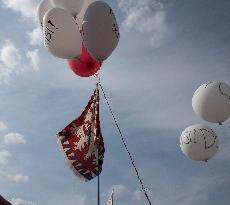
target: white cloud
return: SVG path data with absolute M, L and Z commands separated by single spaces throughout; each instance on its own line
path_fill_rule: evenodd
M 23 135 L 18 133 L 9 133 L 3 137 L 3 142 L 5 145 L 20 144 L 26 144 L 26 140 L 25 140 Z
M 29 66 L 23 63 L 22 58 L 23 60 L 22 56 L 19 51 L 13 43 L 12 41 L 8 40 L 6 40 L 3 45 L 0 49 L 0 83 L 8 83 L 10 78 L 13 74 L 18 73 L 16 74 L 26 71 L 24 70 L 28 70 Z M 38 49 L 34 49 L 29 51 L 25 54 L 28 59 L 33 70 L 37 71 L 39 69 L 38 65 L 39 61 L 39 56 Z
M 3 4 L 6 8 L 12 9 L 13 11 L 18 12 L 23 16 L 28 18 L 32 18 L 35 19 L 36 17 L 36 10 L 37 2 L 32 0 L 2 0 Z
M 8 79 L 10 75 L 6 68 L 1 64 L 0 65 L 0 83 L 7 83 L 8 81 Z
M 147 34 L 149 37 L 150 44 L 154 47 L 159 47 L 161 44 L 168 30 L 165 23 L 166 15 L 164 8 L 162 4 L 155 0 L 118 0 L 118 4 L 119 8 L 123 11 L 125 15 L 125 19 L 122 23 L 122 28 L 126 31 L 132 30 L 133 29 L 138 31 L 141 33 Z
M 10 40 L 6 40 L 0 51 L 0 60 L 2 64 L 8 68 L 8 70 L 13 70 L 16 66 L 20 64 L 21 56 L 18 49 L 15 46 Z
M 143 192 L 139 190 L 132 190 L 128 188 L 124 185 L 122 184 L 118 184 L 120 185 L 114 185 L 110 188 L 108 192 L 102 194 L 102 198 L 103 196 L 104 200 L 108 200 L 111 194 L 112 190 L 114 190 L 114 197 L 118 200 L 128 199 L 129 201 L 132 200 L 132 203 L 135 204 L 145 200 L 145 196 Z M 148 195 L 151 197 L 152 193 L 148 191 Z
M 20 54 L 18 49 L 15 46 L 10 40 L 6 40 L 3 45 L 0 49 L 0 82 L 8 82 L 8 80 L 12 73 L 14 73 L 14 71 L 21 71 L 19 70 L 23 68 L 20 66 L 20 69 L 15 69 L 19 67 L 20 63 L 20 62 L 22 58 Z
M 24 175 L 20 173 L 19 173 L 15 175 L 9 175 L 10 180 L 15 181 L 13 182 L 19 183 L 28 182 L 29 180 L 29 176 Z
M 0 121 L 0 132 L 7 130 L 7 127 L 4 122 Z
M 126 196 L 126 195 L 130 194 L 130 192 L 125 185 L 121 184 L 117 185 L 113 185 L 111 190 L 114 189 L 114 193 L 118 199 L 119 196 L 120 197 Z
M 102 194 L 103 200 L 106 200 L 107 201 L 111 195 L 112 191 L 113 189 L 114 191 L 114 195 L 116 199 L 118 199 L 123 198 L 128 196 L 129 197 L 131 193 L 129 189 L 124 185 L 122 184 L 118 184 L 120 185 L 112 185 L 112 186 L 107 192 L 103 192 Z
M 13 198 L 10 200 L 13 205 L 37 205 L 33 202 L 24 200 L 25 199 L 17 198 Z
M 134 201 L 138 201 L 142 200 L 144 196 L 143 194 L 144 193 L 139 190 L 135 190 L 137 191 L 134 191 L 133 195 L 133 199 Z
M 38 63 L 39 65 L 39 56 L 38 49 L 33 49 L 35 50 L 28 51 L 26 54 L 27 57 L 30 61 L 30 63 L 34 71 L 35 69 L 35 71 L 39 70 Z
M 35 28 L 33 31 L 27 33 L 28 37 L 29 37 L 29 41 L 30 45 L 34 45 L 33 46 L 37 45 L 41 45 L 42 43 L 42 33 L 40 27 Z
M 0 150 L 0 166 L 2 164 L 6 164 L 7 163 L 9 158 L 11 155 L 11 153 L 9 151 L 5 150 Z
M 46 199 L 46 204 L 54 205 L 52 204 L 58 205 L 71 204 L 84 205 L 95 204 L 95 200 L 89 197 L 85 194 L 84 193 L 76 195 L 72 195 L 67 193 L 68 194 L 62 195 L 55 195 Z
M 14 72 L 15 71 L 19 72 L 23 71 L 28 68 L 28 66 L 22 64 L 22 57 L 18 50 L 11 41 L 7 40 L 0 51 L 0 83 L 8 83 L 11 76 Z M 39 1 L 29 0 L 2 0 L 4 6 L 7 8 L 19 13 L 24 17 L 31 19 L 31 17 L 34 21 L 33 22 L 34 24 L 37 20 L 36 13 L 36 9 L 38 2 Z M 41 45 L 41 34 L 40 27 L 39 29 L 38 27 L 31 31 L 32 32 L 27 32 L 27 34 L 29 38 L 29 44 L 34 46 L 37 45 Z M 34 71 L 35 70 L 39 70 L 38 65 L 39 59 L 38 50 L 34 49 L 36 50 L 29 51 L 25 53 L 26 57 L 30 60 L 30 63 Z M 14 69 L 17 67 L 19 69 Z

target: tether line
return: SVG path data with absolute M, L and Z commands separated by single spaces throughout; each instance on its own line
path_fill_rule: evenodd
M 131 154 L 128 148 L 124 138 L 120 127 L 118 123 L 114 113 L 112 109 L 108 99 L 102 85 L 100 81 L 100 78 L 99 80 L 99 85 L 101 89 L 107 105 L 108 105 L 109 110 L 113 118 L 115 124 L 117 128 L 121 138 L 123 144 L 126 150 L 131 161 L 132 165 L 134 169 L 138 179 L 141 185 L 142 190 L 144 193 L 147 200 L 149 204 L 149 205 L 153 205 L 152 204 L 149 197 L 147 193 L 147 189 L 145 188 L 144 184 L 136 167 L 135 163 Z

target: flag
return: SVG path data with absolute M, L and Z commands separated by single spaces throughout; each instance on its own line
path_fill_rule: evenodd
M 100 126 L 99 113 L 99 90 L 98 85 L 94 92 L 91 98 L 86 107 L 82 113 L 78 118 L 73 121 L 60 132 L 58 133 L 57 137 L 57 141 L 61 150 L 64 154 L 66 160 L 73 172 L 84 181 L 88 181 L 101 174 L 104 155 L 104 144 Z
M 113 201 L 114 189 L 113 189 L 109 198 L 107 202 L 107 205 L 113 205 Z

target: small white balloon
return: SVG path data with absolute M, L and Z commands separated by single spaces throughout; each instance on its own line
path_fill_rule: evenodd
M 53 6 L 57 8 L 62 8 L 68 11 L 71 15 L 75 17 L 76 16 L 78 15 L 81 10 L 83 5 L 84 0 L 51 0 Z
M 222 124 L 221 123 L 227 120 L 230 116 L 230 85 L 229 87 L 226 83 L 218 82 L 210 82 L 200 86 L 195 92 L 192 99 L 192 106 L 195 113 L 203 119 L 209 122 L 218 123 Z
M 82 27 L 82 35 L 84 44 L 90 54 L 96 59 L 102 61 L 109 57 L 118 44 L 120 35 L 118 26 L 113 11 L 107 3 L 101 1 L 97 1 L 90 4 L 87 9 L 84 16 Z
M 51 4 L 50 0 L 44 0 L 42 1 L 41 1 L 37 7 L 37 15 L 39 22 L 41 30 L 43 30 L 43 18 L 45 14 L 49 9 L 53 8 Z
M 46 13 L 43 20 L 43 27 L 44 43 L 50 52 L 52 54 L 57 57 L 67 59 L 77 59 L 81 56 L 82 46 L 82 38 L 79 30 L 74 20 L 71 16 L 66 10 L 59 8 L 53 8 Z
M 189 158 L 196 161 L 207 161 L 211 159 L 216 153 L 219 147 L 219 141 L 217 136 L 213 130 L 207 126 L 205 125 L 197 124 L 199 125 L 193 125 L 187 128 L 183 131 L 181 136 L 180 139 L 180 146 L 183 153 Z

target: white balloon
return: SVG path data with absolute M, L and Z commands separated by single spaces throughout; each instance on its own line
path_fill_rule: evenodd
M 83 24 L 83 20 L 85 13 L 87 9 L 90 4 L 96 1 L 97 0 L 84 0 L 81 11 L 80 12 L 77 16 L 76 20 L 80 26 L 81 25 Z
M 61 8 L 65 9 L 66 10 L 72 15 L 75 17 L 81 10 L 83 5 L 84 0 L 51 0 L 52 3 L 54 7 Z
M 67 59 L 76 59 L 80 57 L 81 56 L 82 46 L 82 38 L 79 30 L 74 20 L 66 10 L 59 8 L 53 8 L 46 13 L 44 17 L 43 22 L 44 28 L 43 26 L 44 43 L 50 52 L 52 54 L 57 57 Z
M 43 26 L 43 18 L 45 14 L 49 9 L 53 8 L 50 2 L 50 0 L 44 0 L 42 1 L 41 1 L 37 8 L 37 15 L 40 25 L 42 31 L 43 27 L 42 29 Z
M 226 83 L 218 82 L 211 82 L 202 85 L 196 90 L 193 96 L 192 101 L 192 106 L 195 113 L 203 119 L 210 122 L 216 123 L 220 123 L 220 124 L 226 120 L 230 117 L 230 85 L 229 87 Z
M 82 27 L 82 35 L 84 44 L 90 54 L 96 59 L 102 61 L 109 57 L 118 44 L 120 35 L 118 26 L 113 11 L 107 3 L 101 1 L 97 1 L 90 4 L 87 9 L 84 16 Z
M 219 147 L 219 141 L 217 136 L 213 130 L 207 126 L 205 125 L 197 124 L 199 125 L 194 125 L 187 128 L 182 132 L 182 134 L 180 138 L 180 146 L 183 153 L 189 158 L 196 161 L 207 161 L 211 159 L 216 153 Z

